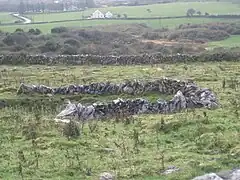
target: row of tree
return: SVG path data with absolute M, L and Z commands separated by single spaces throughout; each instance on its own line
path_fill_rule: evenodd
M 45 10 L 45 3 L 41 2 L 42 3 L 32 4 L 27 3 L 25 4 L 22 0 L 19 5 L 18 11 L 20 15 L 21 14 L 22 14 L 26 12 L 42 12 L 40 11 L 44 12 Z
M 91 8 L 95 7 L 96 6 L 94 0 L 80 0 L 76 2 L 69 2 L 53 3 L 44 3 L 44 2 L 32 4 L 26 3 L 22 1 L 20 3 L 18 9 L 19 14 L 23 14 L 26 12 L 45 12 L 45 10 L 52 11 L 59 11 L 70 10 L 72 6 L 76 7 L 77 9 L 81 9 L 86 7 Z
M 195 14 L 200 15 L 198 16 L 202 15 L 202 12 L 194 9 L 192 8 L 191 8 L 187 10 L 186 15 L 189 16 L 193 16 Z M 205 16 L 209 15 L 209 13 L 205 12 Z

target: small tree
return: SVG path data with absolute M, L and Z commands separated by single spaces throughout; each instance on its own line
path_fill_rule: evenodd
M 151 9 L 147 9 L 147 12 L 150 13 L 152 12 Z
M 45 3 L 43 2 L 41 2 L 41 9 L 43 13 L 45 10 Z
M 192 16 L 197 12 L 192 8 L 191 8 L 187 10 L 187 16 Z
M 128 16 L 126 15 L 128 14 L 123 14 L 123 15 L 126 20 Z
M 41 34 L 41 30 L 39 30 L 38 27 L 35 31 L 35 35 L 37 35 Z
M 25 11 L 25 5 L 22 0 L 19 5 L 18 10 L 19 14 L 23 14 Z
M 196 14 L 198 14 L 200 16 L 202 14 L 201 11 L 197 11 Z
M 121 14 L 117 14 L 117 18 L 121 18 Z

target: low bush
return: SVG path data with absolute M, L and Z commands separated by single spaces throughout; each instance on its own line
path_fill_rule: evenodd
M 28 33 L 35 35 L 40 35 L 41 33 L 41 32 L 38 28 L 36 29 L 29 29 Z
M 72 39 L 68 39 L 64 41 L 64 44 L 66 44 L 76 47 L 80 47 L 80 44 L 78 40 Z
M 68 29 L 65 27 L 56 27 L 51 29 L 51 33 L 59 33 L 68 32 Z
M 168 40 L 186 39 L 192 40 L 201 39 L 205 40 L 214 41 L 223 40 L 229 37 L 230 36 L 227 32 L 219 30 L 214 30 L 206 29 L 200 28 L 202 29 L 196 28 L 194 29 L 185 29 L 173 31 L 172 32 L 168 34 Z
M 57 42 L 53 41 L 48 41 L 45 43 L 46 44 L 40 47 L 42 53 L 47 52 L 55 52 L 58 48 L 59 50 L 60 46 Z
M 230 34 L 232 34 L 237 31 L 237 33 L 240 29 L 240 24 L 236 23 L 207 23 L 205 24 L 182 24 L 176 29 L 197 29 L 201 28 L 213 30 L 217 30 L 224 31 Z
M 18 28 L 14 31 L 17 32 L 24 32 L 24 30 L 20 28 Z
M 78 52 L 77 48 L 72 46 L 68 44 L 65 44 L 61 51 L 61 54 L 66 55 L 74 55 L 78 54 Z

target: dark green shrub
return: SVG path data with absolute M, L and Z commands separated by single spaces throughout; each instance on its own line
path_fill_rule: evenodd
M 71 122 L 64 124 L 63 129 L 63 135 L 69 139 L 74 138 L 76 138 L 80 136 L 80 131 L 79 127 L 77 123 L 73 121 L 69 121 Z
M 54 52 L 61 47 L 60 46 L 60 45 L 54 41 L 48 41 L 45 43 L 46 44 L 40 47 L 42 53 L 47 52 Z
M 74 55 L 78 54 L 77 49 L 77 48 L 72 46 L 68 44 L 64 45 L 64 46 L 62 50 L 61 49 L 61 54 L 68 55 Z
M 80 44 L 78 40 L 72 39 L 68 39 L 64 41 L 64 44 L 66 44 L 76 47 L 80 47 Z
M 27 43 L 25 46 L 27 48 L 32 47 L 34 46 L 30 43 Z
M 10 46 L 14 45 L 14 41 L 11 35 L 7 35 L 3 40 L 3 44 L 4 43 L 9 46 Z
M 40 29 L 37 28 L 35 31 L 35 35 L 40 35 L 42 33 Z
M 51 33 L 61 33 L 66 32 L 69 30 L 65 27 L 56 27 L 51 29 Z
M 19 45 L 15 45 L 13 48 L 13 51 L 17 52 L 23 50 L 23 46 Z
M 25 45 L 29 40 L 28 36 L 23 32 L 17 32 L 10 34 L 6 36 L 3 40 L 4 43 L 9 46 L 16 44 L 23 45 Z
M 193 40 L 197 39 L 201 39 L 213 41 L 223 40 L 229 37 L 229 34 L 225 31 L 219 30 L 215 30 L 200 28 L 195 28 L 191 29 L 185 29 L 172 31 L 172 32 L 168 34 L 168 40 L 186 39 Z
M 24 32 L 24 30 L 20 28 L 18 28 L 14 31 L 17 32 Z
M 35 34 L 35 30 L 32 28 L 30 29 L 29 29 L 28 33 Z
M 35 35 L 40 35 L 41 33 L 41 32 L 38 28 L 36 29 L 30 28 L 32 29 L 29 29 L 28 33 Z

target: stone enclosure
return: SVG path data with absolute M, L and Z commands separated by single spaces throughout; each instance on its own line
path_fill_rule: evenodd
M 92 119 L 103 119 L 117 117 L 122 115 L 127 116 L 144 113 L 146 114 L 151 113 L 162 113 L 160 114 L 175 113 L 190 108 L 207 108 L 211 109 L 219 106 L 219 104 L 215 94 L 210 89 L 198 87 L 194 82 L 177 80 L 164 78 L 152 81 L 145 81 L 131 80 L 117 84 L 109 82 L 104 82 L 94 83 L 87 85 L 71 85 L 63 87 L 49 87 L 42 85 L 33 85 L 21 84 L 18 90 L 17 94 L 32 94 L 59 95 L 57 94 L 66 95 L 90 94 L 95 95 L 119 95 L 123 94 L 140 95 L 149 92 L 156 92 L 160 94 L 172 94 L 173 98 L 168 101 L 159 99 L 154 102 L 151 102 L 146 99 L 141 98 L 124 100 L 120 98 L 106 103 L 95 103 L 91 105 L 82 105 L 81 103 L 75 104 L 68 102 L 68 104 L 64 110 L 58 114 L 56 118 L 61 121 L 75 117 L 81 121 Z

